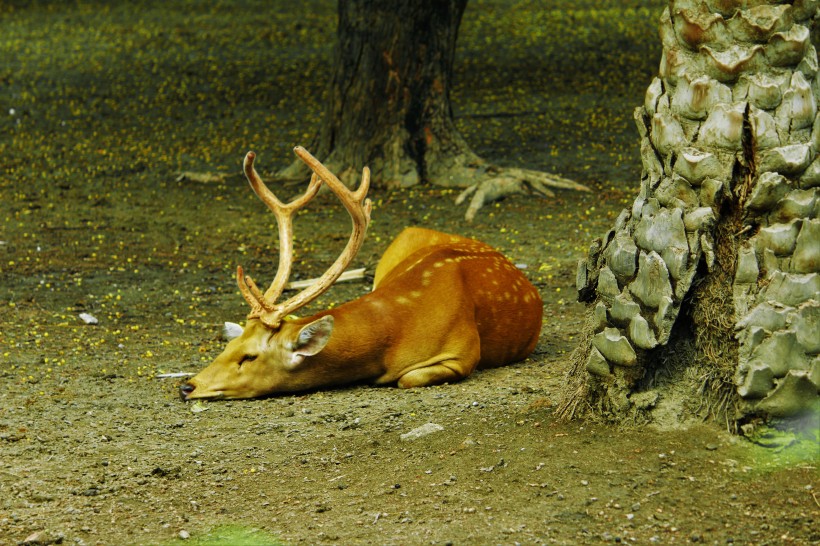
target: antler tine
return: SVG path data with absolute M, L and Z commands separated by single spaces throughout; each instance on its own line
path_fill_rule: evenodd
M 248 281 L 249 279 L 244 275 L 244 271 L 241 265 L 237 266 L 236 277 L 237 284 L 241 293 L 251 307 L 253 312 L 258 312 L 261 308 L 261 303 L 259 299 L 250 288 Z
M 362 245 L 370 219 L 371 201 L 365 198 L 370 182 L 370 173 L 367 167 L 363 168 L 362 181 L 355 191 L 350 190 L 319 161 L 302 147 L 297 147 L 293 150 L 337 196 L 350 214 L 352 222 L 352 233 L 344 250 L 333 264 L 314 284 L 282 303 L 277 305 L 275 309 L 262 317 L 263 322 L 273 327 L 278 326 L 281 319 L 292 311 L 305 305 L 329 289 L 350 263 Z
M 289 277 L 293 259 L 293 238 L 292 219 L 294 214 L 308 203 L 317 194 L 322 182 L 321 178 L 314 173 L 311 178 L 309 186 L 303 195 L 286 204 L 280 201 L 261 179 L 253 165 L 256 155 L 253 151 L 249 151 L 246 155 L 243 166 L 246 177 L 255 193 L 274 214 L 277 220 L 279 235 L 279 263 L 275 277 L 265 294 L 261 294 L 252 279 L 248 278 L 243 281 L 259 302 L 256 306 L 245 296 L 254 309 L 253 313 L 258 310 L 257 305 L 267 310 L 272 310 L 276 301 L 283 291 Z

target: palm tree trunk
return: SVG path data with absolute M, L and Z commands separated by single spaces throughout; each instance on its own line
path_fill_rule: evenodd
M 580 300 L 592 302 L 588 335 L 578 351 L 560 409 L 562 416 L 595 415 L 613 419 L 677 421 L 697 416 L 720 419 L 733 428 L 758 416 L 789 417 L 807 412 L 820 419 L 820 337 L 817 333 L 820 322 L 820 164 L 820 123 L 816 112 L 820 96 L 817 55 L 809 29 L 817 18 L 815 1 L 760 5 L 741 1 L 671 0 L 659 21 L 663 52 L 658 76 L 649 84 L 643 106 L 636 109 L 635 118 L 641 137 L 642 172 L 639 193 L 631 208 L 623 211 L 605 237 L 594 242 L 586 259 L 579 263 L 577 283 Z

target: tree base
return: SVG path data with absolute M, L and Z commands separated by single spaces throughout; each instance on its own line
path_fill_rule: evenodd
M 585 328 L 585 336 L 571 356 L 573 364 L 567 375 L 567 387 L 555 413 L 562 420 L 584 419 L 629 427 L 650 425 L 666 430 L 676 429 L 706 421 L 722 423 L 729 432 L 737 433 L 737 402 L 731 377 L 714 369 L 699 351 L 694 332 L 688 326 L 687 321 L 679 321 L 673 330 L 667 344 L 645 354 L 636 367 L 613 366 L 607 376 L 585 373 L 591 346 L 591 328 Z

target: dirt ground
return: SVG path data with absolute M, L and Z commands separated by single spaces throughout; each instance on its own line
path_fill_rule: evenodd
M 419 225 L 475 237 L 496 246 L 524 269 L 544 298 L 544 327 L 536 352 L 524 362 L 475 374 L 459 384 L 413 390 L 363 385 L 259 400 L 186 404 L 177 398 L 178 379 L 158 379 L 158 373 L 198 371 L 221 351 L 220 323 L 243 320 L 247 310 L 232 278 L 237 263 L 269 282 L 276 267 L 275 223 L 238 174 L 212 184 L 176 179 L 179 170 L 237 172 L 245 150 L 254 148 L 263 177 L 291 161 L 290 147 L 308 142 L 319 121 L 335 20 L 333 1 L 303 3 L 303 14 L 265 2 L 255 4 L 169 2 L 0 5 L 3 23 L 0 143 L 0 544 L 523 544 L 675 543 L 820 544 L 817 459 L 751 444 L 709 423 L 671 431 L 556 422 L 552 414 L 586 310 L 574 300 L 575 262 L 631 200 L 641 168 L 631 114 L 656 68 L 659 52 L 654 26 L 663 2 L 552 2 L 523 6 L 508 2 L 470 2 L 462 28 L 453 96 L 459 126 L 478 153 L 500 163 L 559 172 L 596 189 L 592 194 L 560 193 L 552 200 L 515 196 L 482 211 L 473 224 L 465 224 L 451 192 L 427 186 L 405 191 L 373 190 L 373 224 L 356 264 L 372 272 L 379 255 L 403 226 Z M 333 260 L 348 236 L 349 219 L 332 198 L 323 194 L 296 222 L 297 254 L 294 277 L 315 277 Z M 368 291 L 366 282 L 339 284 L 310 308 L 320 310 Z M 444 429 L 411 441 L 401 436 L 430 422 Z M 276 188 L 289 198 L 297 189 Z

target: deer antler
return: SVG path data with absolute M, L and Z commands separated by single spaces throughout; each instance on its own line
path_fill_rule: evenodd
M 279 266 L 275 277 L 268 290 L 263 295 L 252 278 L 245 275 L 241 266 L 237 266 L 237 283 L 242 294 L 252 308 L 247 318 L 258 318 L 271 328 L 277 328 L 283 318 L 295 310 L 304 306 L 329 289 L 353 259 L 362 245 L 370 219 L 371 201 L 365 197 L 369 188 L 370 177 L 369 168 L 364 168 L 361 182 L 358 189 L 351 191 L 321 163 L 301 146 L 293 150 L 313 171 L 309 187 L 302 196 L 286 204 L 279 201 L 263 182 L 253 166 L 255 152 L 248 152 L 244 161 L 244 170 L 252 189 L 276 216 L 279 232 L 280 249 Z M 293 232 L 292 223 L 293 215 L 315 197 L 323 181 L 342 202 L 352 218 L 352 232 L 345 249 L 325 273 L 312 285 L 280 304 L 275 303 L 283 291 L 289 277 L 293 258 Z

